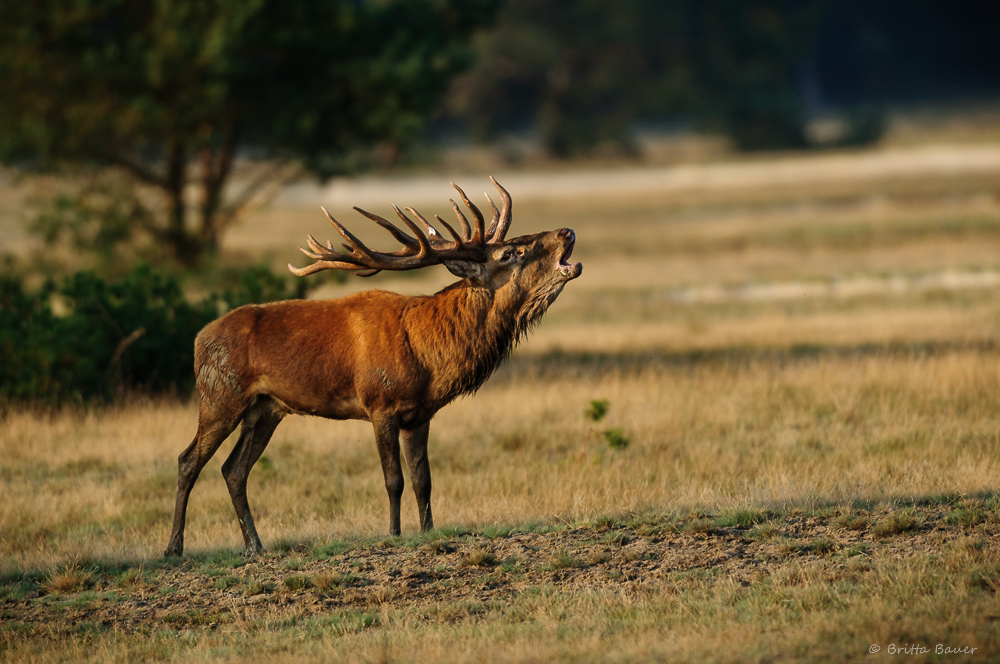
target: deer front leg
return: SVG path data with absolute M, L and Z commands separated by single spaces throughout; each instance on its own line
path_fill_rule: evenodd
M 373 418 L 373 425 L 384 477 L 385 485 L 389 500 L 389 535 L 396 536 L 401 534 L 400 519 L 400 502 L 404 487 L 404 479 L 400 463 L 399 424 L 395 417 Z
M 413 429 L 401 431 L 401 442 L 408 465 L 419 512 L 421 531 L 425 532 L 433 529 L 433 522 L 430 503 L 431 489 L 431 477 L 427 452 L 429 428 L 429 422 Z

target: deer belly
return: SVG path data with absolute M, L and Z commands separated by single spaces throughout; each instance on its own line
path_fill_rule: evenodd
M 255 392 L 268 395 L 280 404 L 281 408 L 289 413 L 309 415 L 339 420 L 346 419 L 369 420 L 368 415 L 354 389 L 343 389 L 340 385 L 331 390 L 329 385 L 318 389 L 308 389 L 304 386 L 264 378 L 257 383 Z

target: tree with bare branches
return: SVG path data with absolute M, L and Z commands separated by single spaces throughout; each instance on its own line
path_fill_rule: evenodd
M 175 0 L 171 2 L 136 3 L 125 0 L 89 0 L 71 3 L 43 0 L 0 4 L 0 161 L 24 168 L 50 168 L 82 164 L 114 169 L 128 178 L 140 208 L 131 218 L 177 259 L 192 265 L 217 250 L 223 233 L 268 194 L 269 188 L 302 169 L 323 177 L 359 166 L 368 150 L 381 143 L 389 154 L 419 130 L 426 112 L 440 99 L 452 77 L 469 63 L 471 34 L 494 16 L 498 0 L 293 0 Z M 258 164 L 240 176 L 240 187 L 232 187 L 234 169 L 241 150 Z

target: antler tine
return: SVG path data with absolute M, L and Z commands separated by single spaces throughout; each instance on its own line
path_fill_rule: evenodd
M 490 238 L 490 242 L 494 243 L 503 242 L 511 222 L 512 210 L 512 200 L 508 192 L 490 175 L 491 180 L 500 193 L 502 201 L 502 210 L 499 217 L 494 235 Z
M 428 232 L 428 237 L 431 241 L 432 245 L 436 243 L 442 247 L 446 247 L 450 246 L 449 244 L 433 226 L 415 209 L 411 207 L 404 208 L 415 216 L 425 227 Z M 462 241 L 453 228 L 439 216 L 435 217 L 455 239 L 455 247 L 462 247 Z
M 315 259 L 320 259 L 330 253 L 334 253 L 331 245 L 330 247 L 328 241 L 328 247 L 323 247 L 315 238 L 311 233 L 307 237 L 307 242 L 313 253 L 309 253 L 304 249 L 300 248 L 300 250 L 308 256 Z
M 455 241 L 455 246 L 458 247 L 464 246 L 464 240 L 456 231 L 452 226 L 439 215 L 435 215 L 435 217 L 439 223 L 443 225 L 450 234 L 451 234 Z
M 408 206 L 404 208 L 413 215 L 414 215 L 424 228 L 427 234 L 427 236 L 432 245 L 437 244 L 439 245 L 445 243 L 444 239 L 434 226 L 433 226 L 414 208 Z
M 355 206 L 353 209 L 369 219 L 375 222 L 390 232 L 394 238 L 406 247 L 413 249 L 419 249 L 419 241 L 407 235 L 400 229 L 392 223 L 382 217 Z
M 472 230 L 467 219 L 452 199 L 450 202 L 454 212 L 461 225 L 463 241 L 470 241 L 472 237 Z M 436 217 L 440 220 L 440 216 Z
M 290 272 L 297 276 L 304 277 L 326 269 L 342 269 L 355 271 L 361 268 L 353 264 L 340 261 L 331 261 L 321 260 L 302 268 L 296 268 L 290 263 L 287 265 Z M 367 272 L 355 272 L 360 276 L 371 276 L 380 271 L 373 268 Z
M 474 231 L 470 226 L 468 221 L 464 214 L 452 198 L 450 200 L 451 206 L 456 216 L 461 223 L 463 230 L 464 241 L 474 244 L 482 244 L 482 239 L 478 232 L 480 227 L 477 224 Z
M 474 243 L 478 243 L 482 242 L 485 235 L 484 222 L 484 218 L 480 210 L 469 199 L 463 190 L 456 184 L 452 182 L 452 186 L 458 191 L 463 201 L 473 214 L 476 220 L 476 232 L 474 236 Z
M 374 253 L 359 239 L 343 226 L 323 207 L 321 208 L 331 223 L 337 230 L 349 243 L 352 254 L 356 253 L 371 260 L 375 258 Z M 317 258 L 329 259 L 331 254 L 337 256 L 337 260 L 344 261 L 344 256 L 330 252 L 314 257 Z M 317 242 L 316 245 L 322 253 L 323 249 Z
M 397 214 L 415 234 L 420 247 L 417 257 L 422 257 L 430 255 L 434 253 L 429 241 L 420 228 L 411 220 L 394 204 L 391 205 Z
M 492 212 L 492 220 L 486 234 L 488 242 L 492 240 L 495 234 L 500 217 L 500 213 L 488 193 L 484 192 L 485 195 L 490 205 Z

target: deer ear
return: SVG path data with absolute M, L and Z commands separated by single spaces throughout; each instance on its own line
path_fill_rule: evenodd
M 457 277 L 471 279 L 482 282 L 484 275 L 484 265 L 478 262 L 459 260 L 446 260 L 442 262 L 450 272 Z

